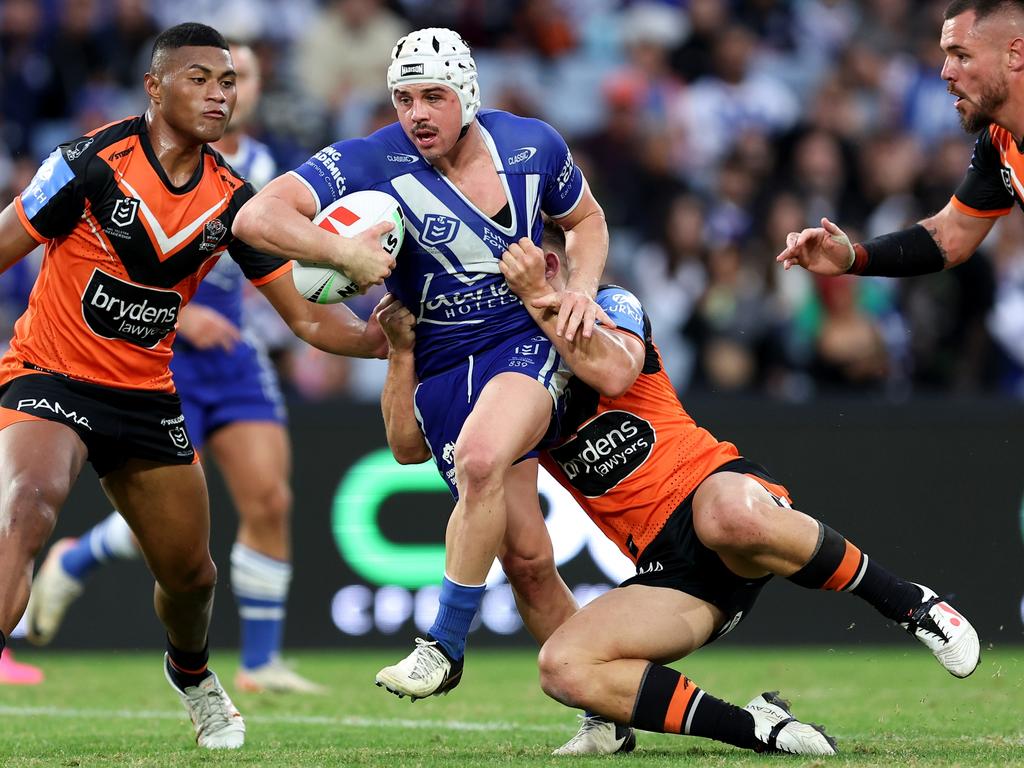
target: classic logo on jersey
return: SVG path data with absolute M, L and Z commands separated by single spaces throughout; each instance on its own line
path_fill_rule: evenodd
M 73 161 L 83 154 L 93 142 L 93 137 L 79 142 L 69 149 L 65 150 L 65 155 L 69 161 Z
M 200 250 L 210 252 L 214 250 L 223 238 L 227 231 L 226 225 L 219 219 L 212 219 L 205 224 L 204 228 L 203 239 L 199 247 Z
M 59 401 L 43 398 L 24 398 L 19 400 L 16 406 L 16 410 L 23 411 L 31 411 L 42 410 L 63 418 L 79 426 L 92 430 L 86 416 L 79 416 L 75 410 L 68 411 Z
M 643 465 L 650 455 L 656 439 L 656 432 L 651 424 L 632 413 L 617 410 L 603 413 L 585 425 L 567 443 L 550 450 L 550 455 L 562 469 L 570 483 L 587 498 L 594 498 L 604 495 Z
M 139 207 L 140 201 L 133 197 L 118 199 L 111 214 L 111 222 L 115 225 L 121 228 L 127 227 L 135 221 Z
M 512 165 L 522 163 L 532 158 L 537 152 L 537 148 L 532 146 L 527 146 L 513 150 L 511 154 L 506 159 L 506 165 Z
M 420 160 L 419 156 L 403 153 L 390 153 L 386 155 L 386 160 L 393 163 L 414 163 Z
M 82 299 L 83 316 L 90 329 L 98 336 L 109 339 L 119 339 L 143 348 L 151 349 L 174 330 L 182 301 L 181 295 L 177 292 L 144 287 L 121 280 L 96 269 L 85 289 Z
M 1010 195 L 1014 195 L 1014 190 L 1012 182 L 1012 176 L 1010 168 L 1003 167 L 1001 170 L 1001 177 L 1005 188 Z
M 438 246 L 452 241 L 458 232 L 461 222 L 455 218 L 438 214 L 428 214 L 424 219 L 422 232 L 420 238 L 421 243 L 428 246 Z

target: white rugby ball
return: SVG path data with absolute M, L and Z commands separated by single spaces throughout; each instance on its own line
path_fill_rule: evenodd
M 348 237 L 353 237 L 383 221 L 392 221 L 395 227 L 381 236 L 380 241 L 384 250 L 391 254 L 397 253 L 404 239 L 404 219 L 400 205 L 394 197 L 381 191 L 367 190 L 352 193 L 344 196 L 323 210 L 313 219 L 313 223 L 332 233 Z M 359 286 L 343 273 L 319 263 L 298 260 L 293 266 L 292 273 L 296 288 L 303 297 L 312 302 L 322 304 L 333 304 L 347 299 L 359 293 Z

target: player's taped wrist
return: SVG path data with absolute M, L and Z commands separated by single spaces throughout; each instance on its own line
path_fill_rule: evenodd
M 919 223 L 909 228 L 877 237 L 866 242 L 853 244 L 854 260 L 847 272 L 851 274 L 871 276 L 904 277 L 926 274 L 942 271 L 945 266 L 945 259 L 938 245 L 930 233 Z

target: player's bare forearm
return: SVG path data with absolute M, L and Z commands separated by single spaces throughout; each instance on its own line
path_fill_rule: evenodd
M 381 396 L 381 407 L 389 446 L 396 460 L 401 464 L 421 463 L 429 459 L 431 455 L 414 413 L 414 395 L 417 382 L 412 350 L 392 350 L 388 357 L 388 369 Z
M 39 243 L 31 236 L 22 223 L 17 214 L 14 203 L 10 203 L 0 214 L 0 273 L 2 273 L 37 247 Z
M 970 216 L 955 208 L 952 203 L 948 203 L 940 212 L 919 222 L 931 236 L 942 255 L 946 269 L 956 266 L 968 260 L 988 234 L 995 222 L 995 218 Z
M 375 317 L 366 323 L 343 304 L 329 305 L 320 305 L 309 302 L 296 291 L 290 273 L 258 287 L 296 336 L 309 344 L 329 353 L 353 357 L 382 358 L 387 354 L 387 340 Z
M 607 257 L 609 241 L 607 226 L 603 211 L 596 203 L 594 208 L 570 229 L 566 229 L 566 258 L 568 265 L 568 277 L 566 290 L 581 292 L 592 298 L 596 295 Z
M 608 329 L 598 326 L 589 338 L 578 334 L 571 342 L 557 332 L 557 313 L 549 310 L 534 308 L 526 301 L 527 309 L 539 327 L 551 341 L 559 354 L 575 375 L 603 396 L 615 398 L 622 395 L 633 385 L 643 365 L 644 349 L 639 340 L 629 334 Z

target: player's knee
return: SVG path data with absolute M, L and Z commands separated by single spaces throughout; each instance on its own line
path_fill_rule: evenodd
M 538 660 L 540 683 L 545 693 L 559 702 L 571 707 L 586 706 L 587 680 L 586 665 L 582 664 L 578 656 L 569 645 L 561 642 L 554 638 L 547 641 L 541 649 Z
M 745 496 L 732 496 L 722 494 L 695 509 L 693 518 L 695 531 L 703 544 L 714 551 L 744 551 L 756 546 L 764 539 L 763 532 L 764 520 L 755 501 Z
M 22 474 L 10 480 L 0 493 L 3 502 L 0 506 L 0 530 L 5 531 L 8 536 L 17 536 L 30 555 L 35 556 L 41 549 L 52 532 L 55 525 L 59 509 L 58 492 L 48 486 L 45 479 Z
M 239 510 L 246 526 L 264 531 L 279 534 L 287 531 L 293 498 L 288 483 L 278 482 L 268 483 L 239 504 Z
M 501 461 L 497 453 L 491 446 L 481 443 L 456 447 L 455 463 L 460 495 L 489 492 L 501 486 L 507 468 Z
M 213 593 L 217 580 L 217 567 L 208 554 L 205 558 L 200 557 L 189 561 L 172 564 L 156 576 L 165 591 L 178 596 L 186 596 L 202 598 Z

